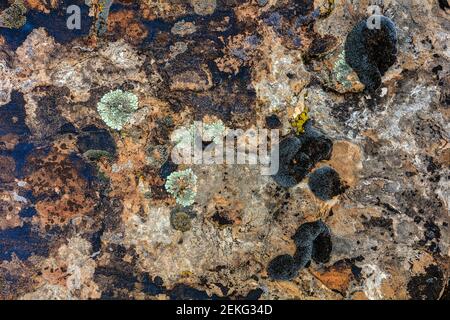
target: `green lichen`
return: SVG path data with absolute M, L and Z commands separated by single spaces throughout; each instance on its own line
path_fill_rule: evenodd
M 0 16 L 0 27 L 4 27 L 12 29 L 19 29 L 25 25 L 26 21 L 26 15 L 27 9 L 24 5 L 22 0 L 19 0 L 14 2 L 11 6 L 4 10 Z
M 345 59 L 345 51 L 343 50 L 339 55 L 334 65 L 333 71 L 335 74 L 336 79 L 338 83 L 342 84 L 344 87 L 348 89 L 352 87 L 352 82 L 348 80 L 349 75 L 353 72 L 353 70 L 347 63 Z
M 309 119 L 310 119 L 308 114 L 309 110 L 306 106 L 304 110 L 301 114 L 300 114 L 293 119 L 295 120 L 291 121 L 291 123 L 292 127 L 296 130 L 297 134 L 301 134 L 304 133 L 304 126 Z
M 119 89 L 119 90 L 112 91 L 104 95 L 98 104 L 97 109 L 103 121 L 110 127 L 117 130 L 121 130 L 125 124 L 129 121 L 134 113 L 138 108 L 138 99 L 136 95 L 130 92 L 125 92 Z
M 191 169 L 186 169 L 186 170 L 174 172 L 168 176 L 166 181 L 165 188 L 171 195 L 175 197 L 177 203 L 184 207 L 191 206 L 194 202 L 197 191 L 197 177 Z

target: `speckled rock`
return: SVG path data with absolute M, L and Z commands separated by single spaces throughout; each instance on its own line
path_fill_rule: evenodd
M 28 11 L 26 24 L 18 29 L 0 28 L 0 299 L 346 299 L 442 299 L 449 296 L 449 243 L 450 157 L 448 11 L 437 1 L 385 1 L 380 12 L 396 26 L 396 54 L 387 67 L 377 65 L 376 81 L 346 57 L 348 36 L 366 18 L 369 1 L 303 1 L 289 0 L 245 1 L 156 0 L 118 1 L 111 7 L 102 33 L 96 31 L 99 1 L 74 0 L 82 9 L 82 30 L 67 30 L 63 10 L 68 1 L 24 1 Z M 281 167 L 276 177 L 261 175 L 260 165 L 234 164 L 230 158 L 215 164 L 177 163 L 171 154 L 177 143 L 171 136 L 179 129 L 188 128 L 196 121 L 218 125 L 219 137 L 203 137 L 195 150 L 211 151 L 239 129 L 278 129 L 279 140 L 291 142 L 281 151 Z M 104 94 L 116 90 L 134 93 L 140 105 L 120 131 L 109 128 L 96 109 Z M 196 175 L 196 194 L 184 208 L 165 187 L 172 172 L 190 170 Z M 309 242 L 297 233 L 300 226 L 315 224 L 326 225 Z

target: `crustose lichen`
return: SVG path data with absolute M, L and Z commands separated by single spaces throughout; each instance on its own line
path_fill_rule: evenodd
M 165 185 L 166 190 L 173 196 L 175 197 L 177 203 L 185 207 L 192 205 L 194 202 L 197 191 L 197 177 L 191 169 L 185 169 L 187 170 L 172 172 L 167 178 Z
M 121 130 L 126 123 L 130 120 L 133 114 L 138 108 L 138 97 L 134 94 L 130 92 L 125 92 L 119 89 L 118 90 L 112 91 L 104 95 L 101 99 L 97 106 L 97 109 L 103 121 L 110 127 L 117 130 Z

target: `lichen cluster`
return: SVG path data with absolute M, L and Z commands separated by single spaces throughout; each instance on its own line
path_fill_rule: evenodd
M 309 110 L 306 106 L 305 108 L 300 114 L 295 117 L 291 123 L 292 127 L 296 130 L 297 134 L 301 134 L 305 132 L 304 125 L 305 127 L 306 122 L 310 119 L 308 114 Z
M 297 276 L 299 270 L 307 266 L 310 262 L 312 260 L 318 263 L 325 263 L 329 260 L 332 248 L 330 233 L 329 229 L 321 220 L 313 222 L 305 223 L 300 226 L 292 238 L 294 241 L 297 249 L 293 257 L 287 254 L 278 256 L 270 262 L 267 269 L 270 277 L 276 280 L 291 280 Z
M 225 132 L 226 132 L 226 128 L 222 121 L 218 121 L 208 124 L 204 124 L 203 131 L 203 140 L 206 141 L 212 141 L 217 144 L 221 143 Z
M 103 121 L 110 127 L 117 130 L 121 130 L 125 124 L 129 121 L 134 113 L 138 108 L 138 97 L 134 94 L 130 92 L 125 92 L 119 89 L 119 90 L 112 91 L 104 95 L 98 104 L 97 109 Z
M 327 136 L 313 127 L 310 121 L 304 127 L 304 133 L 299 136 L 292 135 L 285 138 L 279 143 L 279 160 L 280 166 L 277 174 L 271 177 L 280 185 L 285 188 L 291 188 L 301 182 L 318 162 L 329 159 L 331 155 L 333 143 Z
M 166 180 L 165 187 L 168 193 L 175 197 L 177 203 L 184 207 L 190 206 L 194 203 L 197 192 L 197 177 L 191 169 L 185 169 L 187 170 L 173 172 L 168 176 Z
M 346 61 L 353 69 L 357 73 L 360 80 L 366 87 L 367 91 L 372 92 L 378 89 L 381 85 L 382 81 L 382 77 L 387 71 L 397 60 L 397 34 L 395 25 L 392 20 L 384 16 L 377 16 L 380 22 L 380 28 L 371 30 L 367 25 L 367 20 L 360 21 L 348 35 L 345 44 L 345 51 Z

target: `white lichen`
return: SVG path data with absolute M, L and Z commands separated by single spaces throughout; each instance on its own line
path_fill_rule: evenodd
M 175 197 L 177 203 L 185 207 L 189 206 L 193 204 L 197 193 L 197 177 L 191 169 L 186 169 L 186 170 L 174 172 L 168 176 L 166 181 L 165 188 L 171 195 Z

